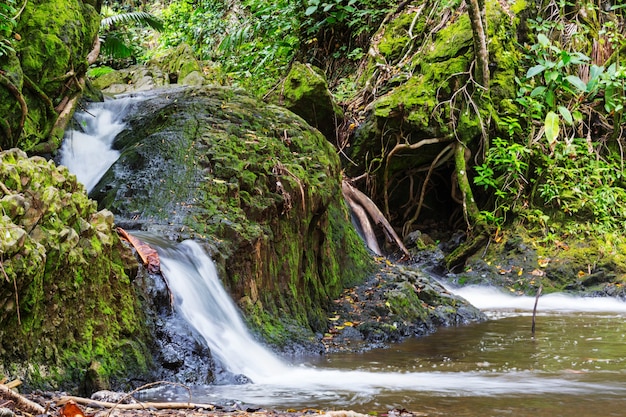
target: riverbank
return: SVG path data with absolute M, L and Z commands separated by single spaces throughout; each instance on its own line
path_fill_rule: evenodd
M 300 417 L 307 416 L 330 417 L 368 417 L 368 415 L 348 410 L 331 410 L 309 409 L 295 410 L 291 409 L 279 410 L 269 410 L 257 408 L 247 408 L 240 406 L 232 406 L 226 407 L 213 404 L 173 403 L 142 403 L 131 400 L 132 404 L 97 401 L 85 398 L 67 396 L 63 393 L 51 392 L 39 392 L 22 396 L 13 391 L 8 392 L 6 386 L 0 385 L 0 416 L 7 417 L 36 415 L 41 416 L 82 417 L 171 417 L 181 416 L 202 417 L 229 417 L 233 416 L 256 417 Z M 395 409 L 383 414 L 389 417 L 404 417 L 423 416 L 423 413 L 412 412 L 405 410 Z M 124 393 L 110 393 L 115 396 L 123 397 Z

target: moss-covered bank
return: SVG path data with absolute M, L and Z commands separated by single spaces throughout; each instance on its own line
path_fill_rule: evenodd
M 29 159 L 23 151 L 15 150 L 0 152 L 0 263 L 0 375 L 22 379 L 28 388 L 76 388 L 82 384 L 82 389 L 104 388 L 110 383 L 121 386 L 128 377 L 144 375 L 149 369 L 151 357 L 146 347 L 150 337 L 144 329 L 144 318 L 129 277 L 137 266 L 129 251 L 121 243 L 113 228 L 113 214 L 105 210 L 98 211 L 95 202 L 87 198 L 84 188 L 66 169 L 38 157 Z
M 122 149 L 122 156 L 94 189 L 91 195 L 116 214 L 118 221 L 128 226 L 152 230 L 179 238 L 192 237 L 211 241 L 216 249 L 214 256 L 223 271 L 223 279 L 253 325 L 268 341 L 279 346 L 295 341 L 306 343 L 314 340 L 314 332 L 324 331 L 327 325 L 325 308 L 345 287 L 364 279 L 370 265 L 370 258 L 353 228 L 340 189 L 340 165 L 334 149 L 321 134 L 289 111 L 260 102 L 239 90 L 216 87 L 169 89 L 151 92 L 129 123 L 130 128 L 118 137 L 115 145 Z
M 29 152 L 39 150 L 53 151 L 61 142 L 63 131 L 55 125 L 59 116 L 66 107 L 68 100 L 79 94 L 84 87 L 83 77 L 88 67 L 87 57 L 94 45 L 98 31 L 100 18 L 91 1 L 73 0 L 29 0 L 20 16 L 12 43 L 16 53 L 0 57 L 0 149 L 18 147 Z

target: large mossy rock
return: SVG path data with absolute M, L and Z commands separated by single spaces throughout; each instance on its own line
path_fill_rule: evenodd
M 32 0 L 25 3 L 25 8 L 21 14 L 15 32 L 20 40 L 13 40 L 13 46 L 17 53 L 0 57 L 0 149 L 17 147 L 30 152 L 43 142 L 48 142 L 55 133 L 59 135 L 52 142 L 58 144 L 63 135 L 52 131 L 59 113 L 54 108 L 61 103 L 62 98 L 78 93 L 81 89 L 78 80 L 87 68 L 87 57 L 92 48 L 98 31 L 100 18 L 94 7 L 81 0 Z
M 106 388 L 109 383 L 119 386 L 129 377 L 145 375 L 150 367 L 151 356 L 148 350 L 149 336 L 144 329 L 144 318 L 129 277 L 137 265 L 129 250 L 122 245 L 113 227 L 113 214 L 106 210 L 98 211 L 95 202 L 87 198 L 84 188 L 67 169 L 38 157 L 29 159 L 24 152 L 14 149 L 0 153 L 0 278 L 0 377 L 21 378 L 28 388 L 75 388 L 81 385 L 86 390 Z
M 541 286 L 543 293 L 558 292 L 567 292 L 584 295 L 601 296 L 613 296 L 626 300 L 626 244 L 621 243 L 621 236 L 613 236 L 609 233 L 597 236 L 592 236 L 584 234 L 567 236 L 562 239 L 553 238 L 547 239 L 528 230 L 523 225 L 517 224 L 502 231 L 497 242 L 493 242 L 483 251 L 470 257 L 464 271 L 448 276 L 456 285 L 490 285 L 505 288 L 512 292 L 522 294 L 535 294 Z
M 339 160 L 334 149 L 322 135 L 291 112 L 259 101 L 239 90 L 217 87 L 167 89 L 148 93 L 144 102 L 137 105 L 137 111 L 128 121 L 129 128 L 115 139 L 123 154 L 90 194 L 100 202 L 100 206 L 114 212 L 119 223 L 126 227 L 146 229 L 177 238 L 191 237 L 212 242 L 215 248 L 213 256 L 221 267 L 223 280 L 253 326 L 270 342 L 279 346 L 295 340 L 305 343 L 315 340 L 314 334 L 327 328 L 327 307 L 343 289 L 364 279 L 370 267 L 370 258 L 353 228 L 341 193 Z
M 126 93 L 146 91 L 156 88 L 174 84 L 199 86 L 208 83 L 200 64 L 195 57 L 190 47 L 185 44 L 181 44 L 177 48 L 168 50 L 144 64 L 140 64 L 109 72 L 93 78 L 93 85 L 105 94 L 114 95 Z

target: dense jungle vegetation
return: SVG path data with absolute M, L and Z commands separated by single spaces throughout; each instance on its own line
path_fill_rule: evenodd
M 331 92 L 347 113 L 337 127 L 335 142 L 345 159 L 349 176 L 358 179 L 404 237 L 414 229 L 429 208 L 428 194 L 432 187 L 446 185 L 451 195 L 450 204 L 458 204 L 463 210 L 445 220 L 458 226 L 462 219 L 478 243 L 495 234 L 506 224 L 517 221 L 548 245 L 568 236 L 615 235 L 607 241 L 615 244 L 626 224 L 626 194 L 624 176 L 624 114 L 626 72 L 624 66 L 626 4 L 615 0 L 537 0 L 533 1 L 435 0 L 416 2 L 384 0 L 222 1 L 195 0 L 149 1 L 97 1 L 103 19 L 99 33 L 104 45 L 99 61 L 89 72 L 93 77 L 132 63 L 146 61 L 182 43 L 189 44 L 204 67 L 205 75 L 217 83 L 237 85 L 263 98 L 271 94 L 296 60 L 320 67 L 328 80 Z M 377 151 L 358 161 L 349 148 L 373 102 L 384 99 L 393 86 L 411 86 L 406 80 L 420 74 L 419 55 L 426 44 L 468 14 L 473 40 L 471 65 L 447 76 L 435 94 L 439 100 L 422 117 L 439 120 L 442 126 L 434 137 L 403 135 L 401 127 L 386 137 L 381 133 Z M 8 53 L 20 35 L 12 32 L 23 6 L 19 0 L 6 0 L 0 7 L 0 55 Z M 428 159 L 416 160 L 400 174 L 389 171 L 404 156 L 432 143 L 440 145 Z M 491 74 L 504 68 L 512 70 L 515 77 L 491 84 Z M 395 108 L 400 125 L 412 117 L 405 102 Z M 393 28 L 393 40 L 380 40 L 392 32 L 391 21 L 410 9 L 405 22 Z M 505 20 L 492 18 L 494 6 L 507 16 Z M 436 176 L 452 176 L 437 184 Z M 506 38 L 514 47 L 502 43 Z

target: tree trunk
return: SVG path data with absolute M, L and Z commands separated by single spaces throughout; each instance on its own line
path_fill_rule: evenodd
M 472 28 L 474 45 L 474 49 L 476 65 L 476 81 L 483 86 L 485 90 L 489 89 L 490 80 L 489 63 L 489 55 L 487 47 L 487 27 L 485 13 L 485 7 L 484 0 L 468 0 L 468 11 Z

